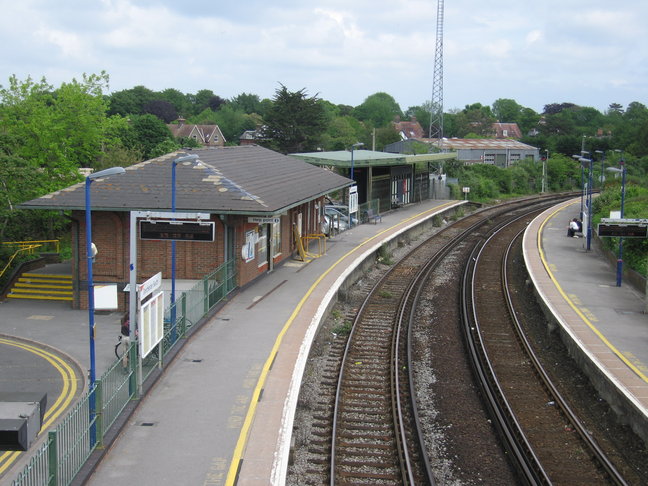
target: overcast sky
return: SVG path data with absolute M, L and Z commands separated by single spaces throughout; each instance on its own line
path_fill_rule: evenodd
M 87 73 L 108 72 L 111 92 L 142 85 L 157 92 L 170 87 L 190 94 L 206 88 L 225 99 L 245 92 L 271 99 L 280 83 L 293 92 L 301 89 L 337 104 L 358 105 L 376 91 L 392 94 L 403 110 L 431 99 L 436 35 L 437 0 L 172 0 L 0 0 L 0 85 L 7 86 L 9 76 L 44 78 L 55 86 Z M 540 113 L 548 103 L 571 102 L 605 111 L 611 103 L 627 104 L 636 101 L 648 105 L 648 0 L 542 0 L 538 1 L 452 0 L 445 1 L 444 36 L 444 111 L 477 102 L 490 106 L 498 98 L 509 98 Z

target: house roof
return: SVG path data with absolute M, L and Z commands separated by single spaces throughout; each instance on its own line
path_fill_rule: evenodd
M 456 154 L 450 154 L 446 153 L 434 154 L 407 155 L 367 150 L 354 150 L 353 155 L 353 163 L 354 167 L 385 166 L 391 166 L 411 164 L 419 162 L 424 162 L 456 158 Z M 351 151 L 342 150 L 342 151 L 300 153 L 290 154 L 292 156 L 303 160 L 312 164 L 322 166 L 351 167 Z
M 169 211 L 171 207 L 173 160 L 188 153 L 199 155 L 197 161 L 183 162 L 176 164 L 176 211 L 207 212 L 221 214 L 278 215 L 290 208 L 317 197 L 353 184 L 352 180 L 329 171 L 255 145 L 198 149 L 176 152 L 127 167 L 124 174 L 96 180 L 91 184 L 91 201 L 93 210 L 127 211 L 134 210 Z M 85 210 L 85 181 L 19 205 L 23 209 Z
M 424 132 L 419 122 L 415 118 L 411 121 L 402 121 L 394 122 L 394 126 L 396 130 L 400 133 L 403 139 L 416 139 L 424 137 Z
M 215 137 L 213 136 L 217 136 L 217 140 L 225 141 L 221 131 L 218 125 L 201 125 L 180 123 L 178 124 L 168 124 L 167 126 L 175 138 L 184 137 L 191 137 L 195 134 L 199 138 L 202 143 L 208 143 L 213 141 Z
M 537 150 L 537 148 L 511 139 L 464 139 L 450 138 L 448 139 L 443 139 L 442 144 L 444 149 L 462 150 L 463 149 L 485 150 L 489 149 L 500 150 L 512 149 L 515 150 Z M 436 146 L 438 142 L 437 139 L 423 139 L 428 143 L 432 142 Z
M 494 134 L 497 138 L 521 138 L 522 136 L 520 129 L 517 123 L 506 123 L 498 122 L 493 124 L 492 126 Z

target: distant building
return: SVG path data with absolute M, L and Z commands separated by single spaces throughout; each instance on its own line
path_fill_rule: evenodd
M 507 167 L 512 165 L 521 160 L 540 161 L 539 149 L 512 139 L 459 139 L 453 138 L 442 140 L 441 145 L 441 149 L 455 151 L 457 154 L 457 159 L 467 164 L 482 163 L 495 165 L 499 167 Z M 437 141 L 435 140 L 433 145 L 437 146 Z
M 201 146 L 210 147 L 221 147 L 225 145 L 225 139 L 218 125 L 206 125 L 186 124 L 184 118 L 179 118 L 176 123 L 167 125 L 175 138 L 190 138 L 198 142 Z
M 400 135 L 402 140 L 413 139 L 422 139 L 425 135 L 424 131 L 420 124 L 417 120 L 415 116 L 412 116 L 410 121 L 400 121 L 399 117 L 392 123 L 395 129 Z
M 504 139 L 508 138 L 513 139 L 520 139 L 522 135 L 521 131 L 517 123 L 506 123 L 496 122 L 498 123 L 493 123 L 492 128 L 493 136 L 497 139 Z

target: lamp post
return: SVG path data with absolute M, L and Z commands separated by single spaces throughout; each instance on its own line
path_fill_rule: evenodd
M 546 171 L 547 163 L 549 158 L 549 154 L 548 150 L 545 150 L 545 156 L 542 161 L 543 162 L 542 169 L 542 188 L 541 192 L 544 193 L 546 192 Z
M 580 210 L 579 217 L 582 222 L 583 219 L 583 210 L 584 204 L 583 204 L 585 188 L 584 181 L 584 168 L 580 160 L 583 156 L 583 151 L 581 151 L 581 155 L 572 155 L 573 159 L 578 160 L 581 165 L 581 193 Z
M 616 152 L 621 154 L 620 162 L 621 168 L 609 167 L 606 170 L 622 174 L 620 218 L 623 219 L 624 215 L 625 186 L 626 180 L 626 169 L 623 151 L 621 150 L 615 149 Z M 616 284 L 617 288 L 622 286 L 623 268 L 623 237 L 619 237 L 619 241 L 617 265 Z
M 354 149 L 365 145 L 363 144 L 365 143 L 359 142 L 354 144 L 351 147 L 351 167 L 350 178 L 354 180 Z
M 95 353 L 95 321 L 94 316 L 95 308 L 93 274 L 93 261 L 96 254 L 96 250 L 93 251 L 92 236 L 91 213 L 91 185 L 94 180 L 118 174 L 123 174 L 126 170 L 121 167 L 114 167 L 87 175 L 85 183 L 85 212 L 86 234 L 86 248 L 87 270 L 89 337 L 89 351 L 90 359 L 89 382 L 89 390 L 90 394 L 89 399 L 90 421 L 93 425 L 91 429 L 91 441 L 93 446 L 95 442 L 95 433 L 94 418 L 96 414 L 95 398 L 94 389 L 96 376 Z
M 176 240 L 171 240 L 171 267 L 171 278 L 172 282 L 170 302 L 171 306 L 171 344 L 175 343 L 176 337 L 176 324 L 175 291 L 176 269 Z M 198 154 L 190 154 L 174 159 L 172 163 L 172 192 L 171 211 L 175 213 L 176 211 L 176 165 L 180 163 L 198 160 Z
M 600 189 L 604 188 L 603 187 L 604 179 L 604 170 L 605 152 L 601 150 L 595 150 L 595 153 L 599 154 L 601 163 L 601 168 L 600 185 Z
M 586 201 L 587 213 L 587 222 L 586 243 L 586 247 L 587 251 L 591 251 L 592 223 L 592 200 L 593 160 L 582 157 L 578 160 L 581 162 L 581 168 L 583 169 L 586 163 L 588 166 L 588 174 L 587 197 Z

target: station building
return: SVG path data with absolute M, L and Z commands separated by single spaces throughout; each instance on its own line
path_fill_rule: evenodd
M 154 215 L 172 210 L 172 195 L 175 191 L 175 211 L 181 219 L 181 213 L 208 213 L 208 219 L 201 222 L 214 228 L 213 241 L 176 241 L 176 279 L 197 280 L 227 262 L 233 262 L 238 286 L 245 286 L 280 263 L 293 256 L 304 237 L 320 233 L 325 196 L 352 185 L 353 181 L 335 173 L 255 145 L 235 147 L 206 148 L 172 153 L 127 167 L 124 174 L 94 180 L 89 187 L 83 182 L 21 204 L 20 209 L 69 211 L 73 223 L 71 233 L 74 292 L 73 308 L 87 308 L 86 192 L 89 192 L 92 221 L 92 239 L 98 251 L 93 264 L 93 283 L 98 284 L 117 284 L 120 311 L 126 309 L 126 294 L 122 291 L 129 281 L 131 214 L 149 213 L 138 218 L 137 233 L 137 282 L 142 282 L 160 272 L 163 279 L 171 279 L 172 269 L 171 242 L 168 234 L 160 233 L 150 239 L 142 239 L 142 228 L 155 228 L 152 223 L 172 224 Z M 181 162 L 177 160 L 188 154 L 196 154 L 198 159 Z

